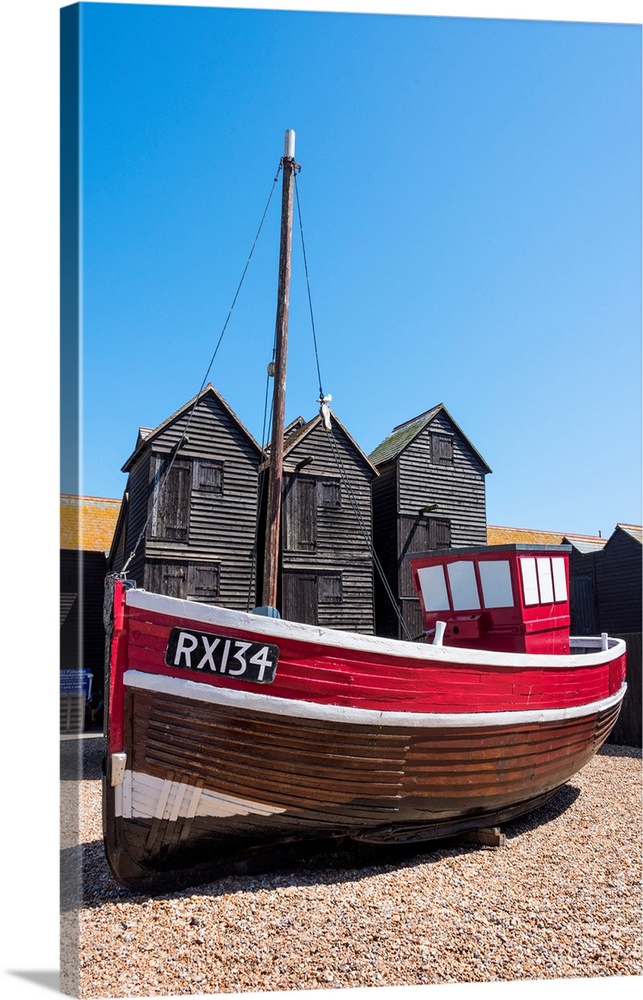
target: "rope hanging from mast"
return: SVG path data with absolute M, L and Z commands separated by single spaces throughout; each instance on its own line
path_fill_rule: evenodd
M 296 176 L 295 179 L 295 192 L 303 259 L 305 275 L 310 318 L 316 366 L 319 384 L 319 399 L 320 403 L 324 400 L 325 394 L 323 390 L 320 365 L 318 345 L 312 302 L 311 290 L 302 219 L 298 187 Z

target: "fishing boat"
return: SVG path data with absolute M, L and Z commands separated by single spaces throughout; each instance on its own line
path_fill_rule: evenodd
M 133 891 L 151 893 L 171 891 L 260 864 L 285 845 L 342 839 L 375 844 L 420 843 L 493 827 L 531 811 L 552 797 L 600 749 L 616 722 L 625 692 L 625 643 L 609 636 L 570 637 L 569 547 L 508 545 L 434 550 L 408 557 L 425 624 L 422 635 L 413 641 L 344 631 L 282 619 L 277 611 L 293 177 L 296 168 L 293 131 L 287 131 L 284 157 L 274 396 L 261 604 L 250 613 L 141 590 L 122 573 L 108 575 L 105 598 L 107 711 L 103 807 L 105 851 L 114 877 Z M 327 398 L 319 397 L 324 423 L 333 426 Z

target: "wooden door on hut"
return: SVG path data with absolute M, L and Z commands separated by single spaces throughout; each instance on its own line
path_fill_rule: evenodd
M 417 594 L 412 578 L 412 574 L 408 556 L 414 553 L 451 547 L 451 525 L 450 520 L 424 516 L 420 514 L 413 518 L 403 516 L 400 520 L 401 538 L 406 540 L 401 549 L 400 580 L 400 608 L 404 622 L 410 635 L 415 638 L 424 632 L 423 618 Z

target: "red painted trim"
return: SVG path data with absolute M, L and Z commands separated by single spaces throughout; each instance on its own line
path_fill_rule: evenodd
M 152 612 L 126 608 L 126 623 L 115 639 L 117 650 L 114 659 L 118 683 L 113 688 L 114 714 L 122 713 L 122 671 L 126 667 L 226 688 L 264 693 L 287 699 L 301 699 L 320 704 L 332 704 L 371 709 L 422 712 L 445 712 L 518 711 L 567 708 L 602 700 L 617 690 L 624 675 L 624 656 L 608 662 L 571 668 L 534 666 L 513 669 L 504 665 L 478 666 L 462 663 L 431 662 L 399 656 L 376 662 L 358 650 L 340 649 L 307 643 L 289 637 L 278 642 L 280 653 L 277 675 L 273 683 L 265 686 L 214 675 L 203 675 L 166 666 L 164 660 L 170 629 L 178 626 L 260 642 L 267 641 L 261 633 L 197 623 Z
M 128 634 L 129 616 L 127 612 L 125 600 L 126 589 L 121 580 L 116 580 L 114 585 L 113 606 L 113 630 L 111 642 L 109 665 L 110 688 L 109 695 L 108 734 L 108 748 L 110 753 L 121 752 L 123 748 L 124 734 L 123 729 L 124 717 L 124 695 L 123 674 L 128 665 Z

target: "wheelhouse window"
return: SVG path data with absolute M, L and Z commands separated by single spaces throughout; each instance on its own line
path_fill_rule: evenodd
M 424 567 L 417 572 L 426 611 L 433 612 L 449 610 L 458 611 L 473 611 L 488 608 L 513 607 L 514 601 L 509 561 L 489 561 L 481 560 L 477 563 L 479 575 L 479 583 L 476 574 L 475 563 L 471 560 L 458 560 L 447 564 Z
M 552 571 L 555 602 L 564 601 L 568 599 L 567 583 L 565 567 L 565 561 L 562 557 L 552 558 Z
M 525 557 L 520 559 L 521 573 L 525 605 L 530 606 L 555 603 L 567 600 L 567 586 L 564 559 L 559 557 Z
M 459 561 L 448 564 L 447 568 L 452 599 L 453 610 L 476 610 L 480 608 L 480 604 L 474 566 L 473 561 Z
M 538 582 L 541 603 L 552 603 L 554 599 L 554 593 L 551 564 L 551 560 L 547 558 L 540 558 L 536 559 Z
M 514 606 L 514 601 L 509 561 L 503 560 L 494 561 L 488 560 L 481 560 L 478 565 L 483 595 L 484 607 L 488 609 Z
M 427 611 L 434 612 L 450 609 L 450 605 L 443 565 L 437 565 L 421 568 L 418 573 L 424 604 Z

